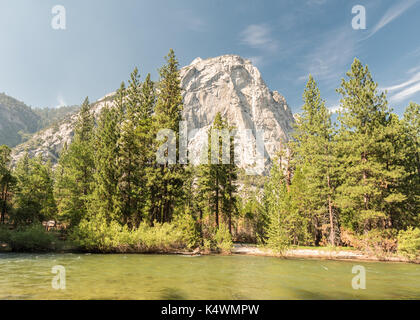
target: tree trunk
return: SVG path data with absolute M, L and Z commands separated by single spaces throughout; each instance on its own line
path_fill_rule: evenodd
M 287 162 L 286 178 L 286 182 L 287 192 L 290 193 L 291 177 L 290 159 L 290 157 L 289 156 Z
M 331 188 L 330 177 L 328 173 L 327 176 L 328 194 L 328 208 L 329 212 L 330 228 L 330 241 L 332 246 L 335 246 L 335 238 L 333 212 L 331 194 Z
M 7 204 L 7 197 L 8 189 L 8 185 L 6 184 L 3 189 L 2 196 L 2 201 L 1 218 L 1 223 L 4 224 L 5 220 L 5 216 Z
M 229 212 L 228 220 L 228 224 L 230 235 L 232 235 L 232 221 L 231 212 Z
M 364 196 L 364 202 L 365 210 L 368 210 L 368 194 L 365 193 Z M 363 169 L 363 184 L 366 185 L 367 175 L 367 173 L 365 169 Z M 363 152 L 362 155 L 362 162 L 365 163 L 367 162 L 367 159 L 366 152 Z
M 331 195 L 328 195 L 328 205 L 329 209 L 330 227 L 330 241 L 332 246 L 335 246 L 335 234 L 333 218 L 333 211 L 332 206 Z
M 215 201 L 216 199 L 215 206 L 215 213 L 216 227 L 219 228 L 219 184 L 218 177 L 216 174 L 216 192 Z

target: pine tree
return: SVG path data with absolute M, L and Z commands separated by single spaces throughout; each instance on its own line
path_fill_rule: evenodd
M 238 213 L 237 200 L 236 195 L 238 188 L 237 182 L 238 178 L 238 168 L 235 163 L 234 153 L 234 141 L 233 137 L 229 137 L 229 163 L 223 164 L 222 162 L 221 166 L 223 171 L 222 188 L 222 211 L 227 218 L 228 222 L 228 230 L 232 236 L 232 221 L 233 215 Z M 234 128 L 230 127 L 227 121 L 225 121 L 225 129 L 230 131 Z
M 139 180 L 140 196 L 139 201 L 142 205 L 142 218 L 147 218 L 150 222 L 152 214 L 151 210 L 152 210 L 155 198 L 157 192 L 153 174 L 156 168 L 156 159 L 154 147 L 153 114 L 156 102 L 156 97 L 155 86 L 149 73 L 142 85 L 141 92 L 141 107 L 139 115 L 138 124 L 136 131 L 136 135 L 139 146 L 139 168 L 141 176 Z
M 5 216 L 10 206 L 8 202 L 9 200 L 9 196 L 10 190 L 14 182 L 14 178 L 11 171 L 9 167 L 11 159 L 10 154 L 11 156 L 11 150 L 8 146 L 2 145 L 0 148 L 0 212 L 1 214 L 0 223 L 3 224 L 5 223 Z
M 265 236 L 267 245 L 272 248 L 280 252 L 287 248 L 290 245 L 308 245 L 313 244 L 314 230 L 312 230 L 313 222 L 313 218 L 310 195 L 307 183 L 307 170 L 300 164 L 294 168 L 292 177 L 289 182 L 287 167 L 288 165 L 282 159 L 286 151 L 281 151 L 275 160 L 272 168 L 270 172 L 270 176 L 264 187 L 264 196 L 263 201 L 266 215 L 268 222 L 265 226 Z
M 175 146 L 179 139 L 179 123 L 182 119 L 181 114 L 183 107 L 181 91 L 179 65 L 172 48 L 166 58 L 167 64 L 161 68 L 159 72 L 160 76 L 158 95 L 155 110 L 155 121 L 154 132 L 156 133 L 162 129 L 168 129 L 175 133 L 175 141 L 168 141 Z M 169 164 L 167 160 L 166 163 L 160 164 L 156 168 L 152 179 L 156 186 L 155 205 L 151 210 L 153 213 L 153 218 L 160 222 L 166 222 L 171 221 L 175 208 L 183 197 L 183 187 L 185 180 L 185 170 L 183 164 Z M 166 141 L 157 142 L 156 149 L 157 150 Z M 178 159 L 179 149 L 177 148 L 176 158 Z
M 313 218 L 315 225 L 315 233 L 321 231 L 321 223 L 328 228 L 328 240 L 331 245 L 335 245 L 339 243 L 338 210 L 334 201 L 335 197 L 335 191 L 337 184 L 337 174 L 335 168 L 336 164 L 334 138 L 334 131 L 332 126 L 330 113 L 325 106 L 325 102 L 321 98 L 320 92 L 313 77 L 310 75 L 303 96 L 304 104 L 302 108 L 302 112 L 299 116 L 294 136 L 295 142 L 291 145 L 296 155 L 295 162 L 305 169 L 305 182 L 307 189 L 308 204 L 313 214 Z M 315 238 L 319 239 L 318 234 Z
M 293 177 L 291 181 L 290 191 L 287 195 L 290 197 L 289 204 L 290 206 L 284 223 L 287 227 L 290 241 L 295 245 L 313 245 L 317 239 L 317 223 L 318 211 L 322 211 L 328 217 L 328 211 L 326 210 L 325 199 L 323 203 L 311 193 L 312 189 L 312 185 L 308 182 L 308 178 L 312 175 L 308 171 L 312 170 L 298 164 L 294 170 Z M 319 208 L 314 207 L 314 201 L 321 203 L 321 207 Z M 324 188 L 326 187 L 320 183 L 320 188 Z M 322 197 L 326 198 L 325 193 Z
M 419 140 L 420 134 L 420 105 L 415 103 L 410 103 L 406 109 L 401 124 L 403 132 L 404 140 L 397 143 L 396 145 L 403 149 L 403 151 L 399 158 L 404 168 L 406 173 L 401 186 L 402 192 L 406 197 L 401 209 L 403 210 L 403 214 L 400 215 L 404 219 L 399 223 L 402 229 L 408 226 L 420 226 L 420 209 L 419 207 L 420 199 L 420 144 Z
M 94 149 L 99 151 L 95 153 L 94 162 L 95 169 L 94 182 L 95 187 L 89 202 L 89 214 L 94 215 L 99 214 L 109 222 L 112 220 L 123 221 L 122 204 L 120 196 L 119 198 L 118 186 L 120 179 L 120 170 L 118 165 L 118 161 L 120 154 L 118 143 L 120 136 L 119 128 L 122 121 L 125 109 L 125 105 L 124 101 L 126 94 L 126 90 L 123 82 L 117 92 L 113 107 L 104 106 L 99 117 L 98 125 L 95 131 L 94 144 Z
M 141 188 L 140 183 L 143 167 L 139 161 L 140 153 L 140 148 L 138 139 L 136 133 L 137 128 L 139 124 L 141 109 L 141 87 L 139 79 L 138 69 L 136 67 L 131 75 L 123 102 L 125 106 L 124 110 L 125 112 L 122 116 L 121 123 L 119 126 L 120 135 L 117 143 L 119 151 L 117 163 L 118 163 L 119 173 L 118 190 L 120 201 L 122 215 L 124 224 L 131 223 L 133 219 L 140 221 L 142 216 L 139 217 Z
M 390 145 L 390 140 L 388 136 L 389 128 L 392 123 L 385 93 L 378 93 L 377 85 L 373 80 L 367 66 L 363 66 L 359 60 L 355 59 L 348 74 L 348 80 L 342 80 L 341 88 L 337 90 L 342 96 L 341 103 L 342 110 L 339 115 L 340 131 L 338 139 L 340 148 L 340 166 L 342 183 L 339 189 L 339 202 L 344 214 L 343 220 L 347 226 L 360 232 L 366 232 L 374 228 L 385 228 L 390 221 L 390 213 L 386 206 L 387 200 L 392 203 L 393 199 L 389 198 L 388 186 L 398 174 L 398 168 L 386 167 L 389 157 L 385 154 Z
M 282 253 L 291 243 L 291 239 L 288 228 L 285 222 L 289 213 L 290 207 L 290 192 L 288 192 L 286 184 L 286 178 L 280 161 L 275 160 L 270 172 L 270 178 L 264 188 L 264 205 L 268 221 L 265 232 L 268 246 L 278 252 Z
M 228 141 L 229 145 L 224 145 L 223 135 L 231 130 L 226 120 L 222 119 L 221 113 L 217 113 L 213 124 L 208 133 L 208 154 L 207 163 L 200 165 L 198 171 L 198 179 L 199 191 L 207 202 L 211 209 L 211 211 L 215 218 L 215 224 L 218 229 L 220 222 L 220 215 L 223 213 L 228 222 L 228 227 L 231 234 L 232 232 L 232 214 L 237 211 L 235 194 L 237 190 L 236 179 L 237 181 L 237 168 L 234 161 L 234 156 L 233 141 L 229 133 Z M 217 146 L 217 150 L 213 150 L 212 139 L 212 134 L 218 137 Z M 229 157 L 229 163 L 224 158 L 228 153 Z
M 78 225 L 81 219 L 86 216 L 88 196 L 91 194 L 93 186 L 94 164 L 93 136 L 94 124 L 94 119 L 91 113 L 88 97 L 83 102 L 75 128 L 75 132 L 73 140 L 69 147 L 65 146 L 60 156 L 58 167 L 56 171 L 57 175 L 56 179 L 55 192 L 57 200 L 59 214 L 61 218 L 69 222 L 71 228 Z
M 383 131 L 383 135 L 380 140 L 380 148 L 378 154 L 378 160 L 381 164 L 383 168 L 383 176 L 381 177 L 382 195 L 384 201 L 382 207 L 387 216 L 386 228 L 394 228 L 399 229 L 403 228 L 410 219 L 411 211 L 408 207 L 408 202 L 406 184 L 409 173 L 405 164 L 408 140 L 403 123 L 396 114 L 390 113 L 389 120 Z
M 43 164 L 41 156 L 30 159 L 27 153 L 18 163 L 14 174 L 16 178 L 16 185 L 14 189 L 14 197 L 13 201 L 15 206 L 14 223 L 20 225 L 26 225 L 55 218 L 57 208 L 54 197 L 53 190 L 52 168 L 51 163 Z
M 420 144 L 419 140 L 420 134 L 420 105 L 415 103 L 411 102 L 404 112 L 403 124 L 406 132 L 409 143 L 410 148 L 408 152 L 409 153 L 410 161 L 412 164 L 411 166 L 413 174 L 420 178 Z M 419 182 L 417 179 L 417 183 Z

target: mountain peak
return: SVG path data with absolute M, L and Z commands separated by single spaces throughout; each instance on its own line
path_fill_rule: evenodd
M 289 139 L 294 119 L 285 99 L 280 93 L 268 89 L 258 69 L 250 61 L 239 56 L 230 54 L 206 59 L 195 59 L 192 64 L 181 69 L 181 85 L 184 90 L 183 93 L 184 103 L 183 118 L 188 122 L 189 130 L 196 129 L 191 137 L 190 148 L 190 153 L 200 154 L 207 143 L 207 132 L 209 127 L 213 122 L 218 111 L 238 130 L 251 130 L 253 137 L 250 141 L 241 141 L 240 145 L 244 147 L 239 160 L 239 165 L 245 168 L 249 167 L 249 159 L 256 155 L 255 140 L 257 131 L 264 132 L 264 150 L 266 161 L 266 174 L 273 158 Z M 192 161 L 198 163 L 201 157 L 196 157 Z M 251 144 L 251 148 L 245 150 Z
M 241 141 L 240 146 L 245 150 L 240 150 L 240 156 L 237 160 L 240 167 L 245 168 L 250 166 L 249 159 L 255 158 L 256 149 L 255 144 L 257 132 L 263 131 L 265 162 L 265 174 L 269 170 L 272 159 L 289 139 L 294 119 L 284 97 L 276 91 L 271 91 L 264 82 L 258 69 L 250 61 L 239 56 L 230 54 L 206 59 L 197 58 L 189 65 L 180 69 L 182 93 L 184 104 L 182 115 L 183 119 L 187 121 L 189 136 L 189 152 L 193 155 L 191 163 L 198 164 L 206 146 L 208 129 L 212 124 L 218 111 L 238 130 L 247 130 L 251 133 L 253 142 Z M 15 162 L 27 149 L 31 156 L 42 154 L 46 158 L 57 161 L 59 153 L 64 144 L 70 142 L 72 137 L 77 115 L 55 126 L 44 130 L 34 135 L 30 141 L 15 148 L 13 156 Z M 96 118 L 105 104 L 112 106 L 114 92 L 95 102 L 92 106 L 92 111 Z

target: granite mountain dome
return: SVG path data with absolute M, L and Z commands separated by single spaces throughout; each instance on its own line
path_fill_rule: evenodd
M 264 130 L 264 143 L 266 164 L 269 164 L 276 153 L 289 138 L 291 133 L 294 120 L 292 113 L 286 102 L 285 98 L 276 91 L 270 91 L 263 80 L 259 71 L 251 62 L 236 55 L 225 55 L 220 57 L 205 59 L 197 58 L 188 66 L 181 69 L 181 83 L 184 101 L 183 119 L 188 122 L 188 130 L 197 129 L 190 137 L 189 148 L 190 153 L 199 153 L 207 138 L 207 132 L 218 112 L 228 119 L 229 123 L 239 130 L 250 129 L 255 136 L 256 130 Z M 40 154 L 54 162 L 58 160 L 59 153 L 65 143 L 70 143 L 72 138 L 74 125 L 78 115 L 74 115 L 69 119 L 35 134 L 29 141 L 16 147 L 13 151 L 13 160 L 20 158 L 27 149 L 31 157 Z M 97 117 L 105 104 L 112 104 L 114 92 L 92 104 L 92 111 Z M 239 161 L 241 167 L 245 167 L 245 154 Z
M 189 152 L 199 153 L 202 147 L 206 143 L 208 130 L 218 112 L 225 118 L 238 130 L 250 129 L 254 137 L 250 140 L 255 144 L 255 135 L 257 130 L 263 130 L 266 165 L 270 163 L 276 152 L 280 150 L 283 143 L 287 141 L 292 130 L 292 125 L 294 121 L 292 113 L 286 102 L 285 98 L 276 91 L 270 91 L 263 80 L 259 71 L 251 62 L 236 55 L 226 55 L 204 60 L 197 58 L 188 66 L 181 69 L 181 83 L 183 90 L 184 104 L 183 117 L 188 123 L 188 129 L 196 128 L 199 130 L 191 137 L 192 141 L 189 146 Z M 241 167 L 246 167 L 247 158 L 255 156 L 255 145 L 248 150 L 254 150 L 254 155 L 242 151 L 239 161 Z M 248 143 L 243 140 L 240 146 L 244 146 Z

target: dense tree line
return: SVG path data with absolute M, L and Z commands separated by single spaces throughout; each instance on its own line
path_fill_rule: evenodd
M 275 160 L 269 177 L 248 177 L 234 163 L 233 137 L 229 136 L 228 143 L 222 133 L 234 129 L 219 112 L 208 132 L 208 150 L 203 163 L 195 167 L 180 159 L 180 124 L 183 105 L 178 62 L 172 49 L 166 58 L 166 64 L 161 68 L 159 81 L 153 83 L 149 73 L 142 82 L 137 67 L 132 73 L 127 84 L 121 83 L 111 105 L 105 105 L 95 121 L 88 98 L 82 104 L 72 143 L 64 147 L 55 170 L 39 157 L 31 159 L 27 155 L 20 160 L 14 170 L 10 170 L 10 148 L 0 147 L 0 197 L 1 221 L 19 225 L 29 225 L 51 219 L 61 222 L 72 239 L 87 249 L 105 251 L 120 250 L 149 250 L 163 246 L 162 241 L 178 246 L 230 249 L 232 234 L 236 240 L 258 242 L 280 251 L 291 245 L 345 245 L 356 246 L 370 241 L 379 246 L 394 245 L 398 238 L 407 248 L 419 248 L 419 181 L 420 173 L 419 144 L 419 104 L 410 103 L 401 119 L 389 108 L 385 93 L 380 92 L 367 67 L 356 59 L 337 92 L 341 95 L 340 111 L 335 124 L 314 79 L 311 75 L 304 91 L 302 111 L 296 118 L 296 126 L 292 139 Z M 160 151 L 169 156 L 168 143 L 176 143 L 176 160 L 158 161 L 156 154 Z M 161 137 L 160 129 L 169 129 L 175 134 Z
M 419 203 L 420 178 L 419 165 L 419 104 L 410 103 L 401 119 L 389 108 L 385 93 L 378 91 L 378 85 L 373 80 L 367 66 L 363 66 L 356 58 L 337 92 L 341 94 L 340 109 L 336 125 L 331 121 L 331 112 L 327 109 L 314 79 L 311 75 L 303 95 L 304 104 L 298 117 L 293 139 L 289 145 L 289 154 L 293 154 L 290 167 L 282 154 L 272 169 L 271 177 L 265 189 L 264 199 L 269 217 L 267 240 L 279 248 L 292 244 L 309 245 L 329 244 L 335 246 L 356 239 L 374 237 L 395 239 L 398 232 L 420 226 Z
M 28 154 L 19 161 L 13 173 L 8 170 L 15 179 L 11 196 L 1 203 L 9 203 L 12 208 L 1 212 L 9 212 L 10 222 L 16 225 L 26 225 L 51 219 L 58 220 L 66 226 L 67 232 L 78 238 L 89 228 L 106 229 L 111 233 L 110 226 L 122 226 L 128 230 L 138 230 L 143 224 L 151 227 L 173 222 L 181 217 L 190 224 L 189 228 L 193 235 L 197 231 L 210 230 L 209 239 L 216 235 L 221 223 L 225 238 L 227 230 L 231 231 L 232 213 L 235 209 L 236 183 L 237 179 L 233 156 L 229 164 L 214 165 L 204 164 L 197 170 L 179 160 L 179 147 L 176 148 L 177 163 L 173 163 L 168 159 L 158 163 L 156 156 L 158 150 L 164 148 L 170 142 L 180 145 L 179 126 L 183 106 L 178 62 L 172 49 L 166 58 L 167 63 L 159 70 L 160 80 L 154 84 L 149 73 L 142 83 L 137 67 L 131 74 L 127 85 L 123 82 L 117 91 L 112 104 L 104 106 L 96 122 L 88 98 L 83 102 L 75 128 L 72 144 L 64 146 L 57 165 L 53 172 L 50 164 L 42 164 L 42 158 L 29 159 Z M 168 137 L 161 139 L 158 133 L 163 129 L 169 129 L 175 133 L 175 141 L 168 141 Z M 227 122 L 218 114 L 212 129 L 228 128 Z M 3 165 L 6 171 L 11 150 L 4 148 Z M 231 141 L 230 152 L 233 155 L 233 141 Z M 218 152 L 222 153 L 222 139 Z M 218 221 L 221 214 L 225 220 Z M 169 150 L 165 150 L 163 154 L 168 155 Z M 215 221 L 214 227 L 209 221 Z M 205 222 L 209 227 L 202 227 Z M 225 228 L 224 223 L 230 226 Z

